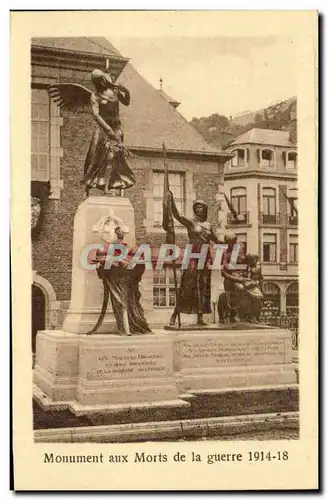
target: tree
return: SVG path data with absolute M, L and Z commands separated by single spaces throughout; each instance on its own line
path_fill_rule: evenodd
M 224 115 L 218 113 L 214 113 L 207 117 L 193 118 L 190 123 L 208 142 L 217 145 L 222 143 L 223 131 L 230 133 L 232 139 L 254 128 L 270 129 L 279 130 L 284 130 L 288 129 L 290 120 L 290 109 L 296 109 L 296 98 L 292 98 L 257 112 L 252 121 L 244 125 L 239 125 L 230 120 Z

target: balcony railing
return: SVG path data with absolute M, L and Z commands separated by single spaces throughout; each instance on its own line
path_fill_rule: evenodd
M 268 325 L 290 330 L 292 333 L 292 346 L 293 350 L 297 350 L 299 347 L 299 321 L 298 306 L 289 309 L 291 310 L 286 312 L 288 314 L 280 314 L 279 311 L 273 310 L 265 310 L 265 308 L 262 309 L 261 318 L 261 322 Z
M 289 215 L 288 218 L 289 225 L 298 225 L 298 216 L 296 215 Z
M 263 224 L 279 224 L 280 222 L 280 213 L 273 214 L 269 214 L 261 212 L 260 215 L 260 219 Z
M 234 216 L 232 212 L 228 212 L 227 215 L 227 223 L 230 224 L 236 225 L 241 224 L 245 224 L 249 223 L 249 212 L 242 212 L 237 215 L 237 220 Z

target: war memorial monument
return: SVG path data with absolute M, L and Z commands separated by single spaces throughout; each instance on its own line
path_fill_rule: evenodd
M 260 322 L 262 297 L 261 286 L 261 272 L 256 255 L 238 253 L 233 265 L 233 256 L 239 241 L 230 230 L 220 240 L 207 219 L 208 207 L 204 201 L 196 200 L 193 205 L 193 219 L 180 214 L 168 182 L 167 167 L 164 188 L 163 227 L 167 235 L 167 247 L 162 256 L 167 257 L 175 244 L 174 219 L 187 229 L 190 254 L 184 256 L 185 262 L 180 287 L 176 286 L 176 306 L 168 325 L 161 329 L 151 329 L 142 305 L 140 286 L 145 267 L 155 264 L 149 261 L 146 249 L 136 245 L 134 208 L 124 192 L 136 183 L 133 170 L 133 156 L 124 144 L 124 136 L 120 120 L 119 105 L 128 106 L 130 101 L 129 89 L 116 84 L 107 72 L 95 69 L 91 75 L 94 92 L 74 83 L 53 84 L 49 89 L 50 97 L 63 109 L 77 112 L 82 108 L 88 110 L 96 123 L 85 161 L 83 180 L 86 196 L 77 209 L 74 222 L 71 301 L 61 330 L 38 331 L 36 343 L 36 360 L 34 368 L 35 399 L 45 412 L 68 411 L 75 417 L 89 417 L 91 424 L 182 421 L 223 416 L 244 415 L 294 410 L 297 390 L 297 375 L 292 360 L 291 331 L 266 325 Z M 223 289 L 218 302 L 218 316 L 216 324 L 206 324 L 203 315 L 211 311 L 211 271 L 214 260 L 213 250 L 222 246 L 220 262 Z M 195 315 L 195 324 L 184 325 L 181 314 Z M 165 144 L 163 151 L 165 165 Z

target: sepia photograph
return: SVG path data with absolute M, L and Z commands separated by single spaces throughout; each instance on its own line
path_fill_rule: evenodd
M 152 444 L 152 449 L 129 448 L 130 454 L 111 452 L 106 462 L 148 464 L 170 462 L 169 454 L 154 447 L 163 443 L 217 445 L 205 452 L 207 464 L 239 461 L 280 463 L 291 460 L 287 445 L 301 440 L 303 422 L 301 415 L 302 349 L 307 349 L 300 318 L 300 282 L 307 273 L 299 267 L 301 191 L 299 180 L 300 159 L 300 96 L 299 47 L 294 33 L 226 34 L 166 36 L 105 31 L 80 33 L 73 36 L 30 36 L 29 80 L 24 81 L 29 110 L 29 187 L 29 204 L 25 208 L 30 218 L 28 262 L 30 316 L 25 316 L 29 366 L 25 372 L 30 380 L 31 435 L 34 445 L 45 445 L 41 464 L 102 464 L 106 453 L 96 448 L 71 448 L 76 444 Z M 190 462 L 205 461 L 195 448 L 190 448 Z M 238 453 L 237 442 L 256 444 L 242 454 Z M 262 442 L 278 443 L 280 447 L 265 451 Z M 235 451 L 227 454 L 222 447 L 231 441 Z M 316 173 L 316 164 L 306 166 Z M 315 317 L 309 317 L 315 331 Z M 61 451 L 57 444 L 68 445 Z

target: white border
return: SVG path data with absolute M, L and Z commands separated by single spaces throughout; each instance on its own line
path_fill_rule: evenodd
M 2 181 L 0 185 L 3 191 L 0 201 L 2 203 L 1 218 L 3 241 L 1 248 L 1 260 L 3 267 L 3 272 L 1 277 L 2 319 L 3 332 L 2 347 L 2 354 L 3 358 L 1 363 L 2 375 L 1 379 L 3 384 L 2 399 L 5 400 L 8 395 L 8 380 L 6 376 L 9 372 L 9 359 L 8 355 L 9 345 L 6 325 L 9 325 L 9 303 L 7 276 L 9 277 L 8 233 L 9 209 L 8 205 L 9 189 L 9 169 L 5 168 L 9 165 L 10 152 L 9 145 L 9 81 L 5 73 L 1 81 L 4 99 L 1 116 L 3 120 L 2 136 L 5 147 L 3 161 L 5 167 L 2 172 Z M 9 43 L 8 8 L 26 9 L 26 2 L 21 0 L 13 2 L 3 2 L 0 8 L 2 28 L 0 33 L 3 51 L 2 56 L 2 66 L 8 70 L 9 64 L 9 51 L 5 51 Z M 279 0 L 265 3 L 266 9 L 277 9 L 286 10 L 295 8 L 300 9 L 318 9 L 323 13 L 327 8 L 327 3 L 322 0 L 314 4 L 310 1 L 301 1 L 297 3 Z M 1 465 L 8 464 L 8 446 L 9 436 L 7 423 L 8 413 L 5 404 L 5 409 L 1 414 L 1 425 L 3 436 L 1 449 L 3 453 Z M 76 2 L 58 0 L 54 2 L 47 2 L 47 9 L 42 1 L 30 2 L 29 8 L 46 10 L 53 9 L 62 9 L 77 8 Z M 157 3 L 157 8 L 168 9 L 172 8 L 177 9 L 186 8 L 191 9 L 197 7 L 196 2 L 190 3 L 187 7 L 184 2 L 172 2 L 168 0 L 163 4 Z M 94 0 L 90 6 L 90 2 L 80 1 L 77 7 L 87 9 L 93 8 L 102 9 L 108 8 L 108 1 Z M 5 498 L 9 486 L 8 481 L 8 471 L 7 467 L 2 467 L 3 475 L 1 483 L 3 496 Z M 230 0 L 228 9 L 244 9 L 246 4 L 242 1 Z M 247 3 L 248 9 L 263 9 L 263 2 L 253 0 Z M 217 2 L 202 2 L 202 9 L 214 9 L 218 7 Z M 135 8 L 135 3 L 122 0 L 120 4 L 120 9 Z M 154 8 L 149 1 L 140 3 L 139 8 Z M 323 213 L 327 213 L 325 204 L 327 200 L 323 196 Z M 328 304 L 327 295 L 322 306 L 323 310 Z M 327 144 L 326 137 L 323 131 L 323 144 Z M 328 221 L 324 221 L 324 227 L 327 231 Z M 325 192 L 326 185 L 321 186 L 322 192 Z M 328 465 L 324 460 L 325 472 Z M 65 499 L 69 494 L 61 494 Z M 322 36 L 326 38 L 326 31 Z M 95 496 L 88 494 L 89 498 Z M 280 498 L 286 496 L 279 494 Z M 111 496 L 117 497 L 112 492 Z M 323 164 L 322 169 L 327 168 Z M 322 112 L 326 111 L 325 107 Z

